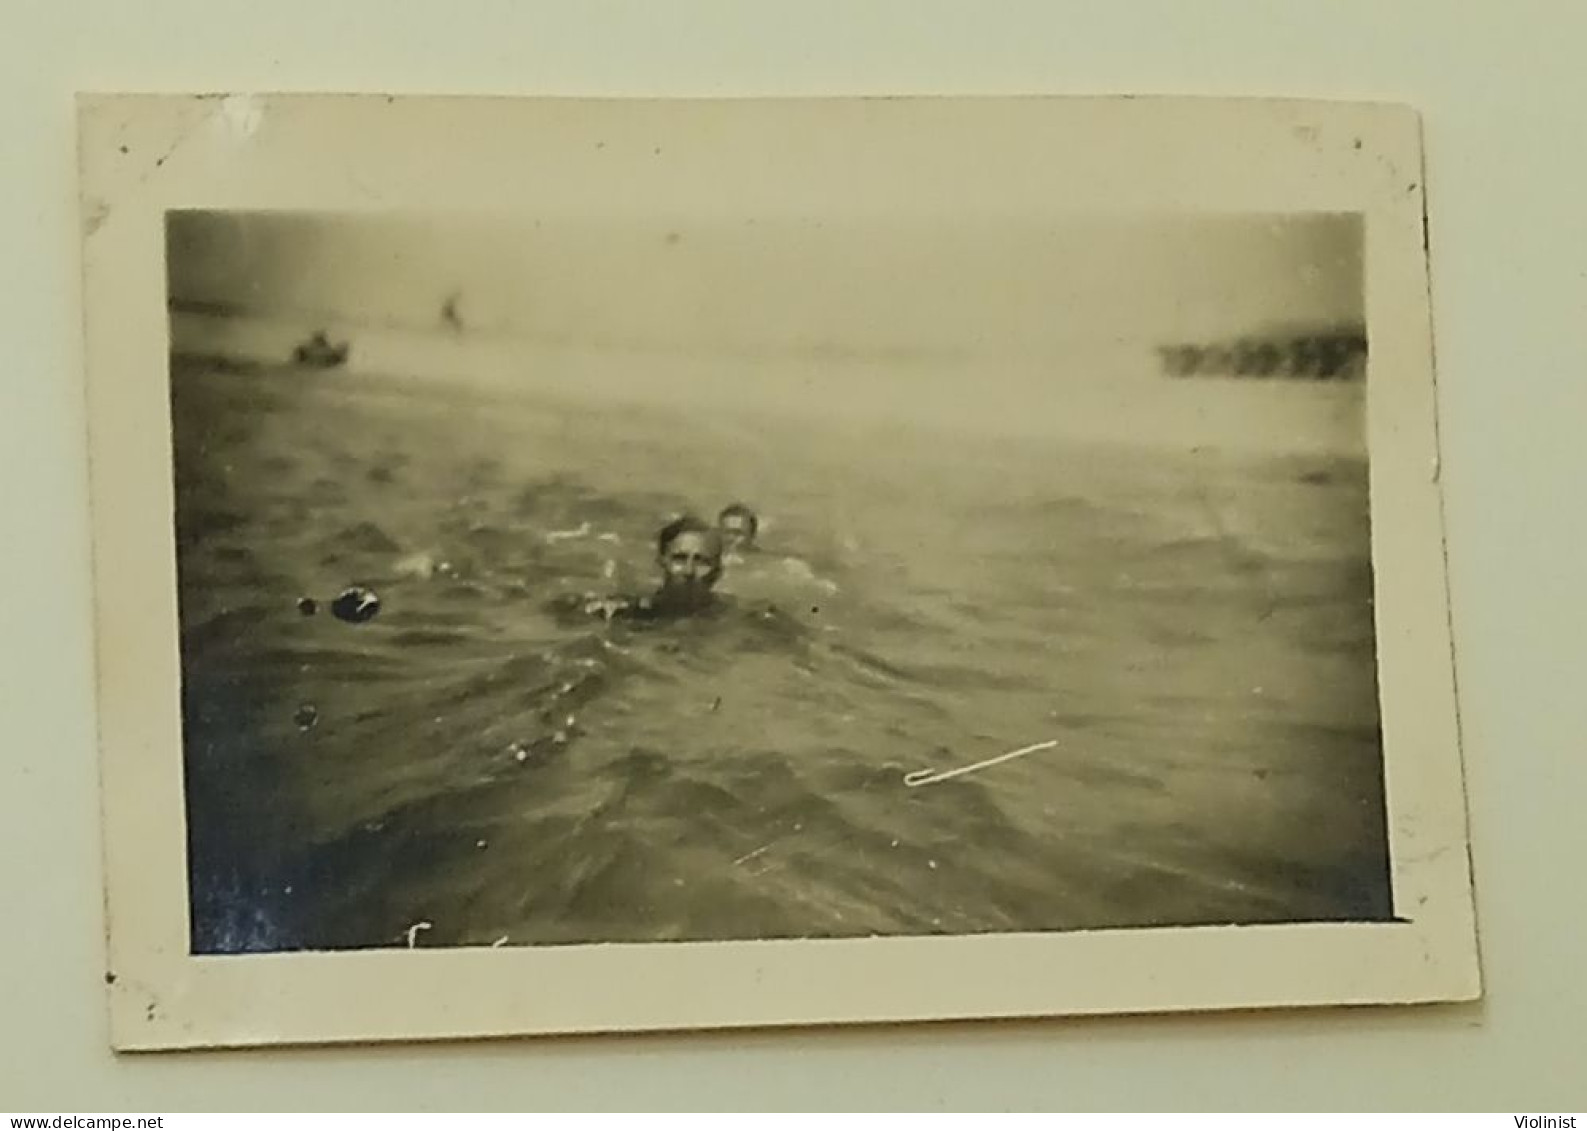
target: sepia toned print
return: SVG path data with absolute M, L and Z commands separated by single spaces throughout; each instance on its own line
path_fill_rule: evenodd
M 1442 553 L 1416 118 L 1396 107 L 1217 101 L 1017 99 L 701 102 L 114 96 L 84 102 L 85 311 L 95 511 L 109 989 L 119 1049 L 1448 1000 L 1478 992 Z
M 1072 218 L 1060 229 L 742 224 L 517 228 L 439 217 L 173 213 L 167 226 L 193 944 L 197 952 L 386 946 L 427 946 L 821 937 L 1390 918 L 1392 912 L 1376 693 L 1362 368 L 1333 360 L 1362 324 L 1362 227 L 1358 216 Z M 1160 343 L 1233 332 L 1260 369 L 1164 374 Z M 1045 740 L 1046 752 L 917 792 L 906 779 Z M 891 293 L 896 300 L 856 318 L 854 298 Z M 990 383 L 997 401 L 965 407 L 961 391 Z

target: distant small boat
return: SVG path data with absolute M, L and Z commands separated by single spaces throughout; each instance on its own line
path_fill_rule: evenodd
M 306 367 L 324 369 L 336 368 L 346 363 L 350 350 L 349 342 L 332 343 L 324 331 L 316 331 L 309 340 L 295 347 L 292 357 L 295 364 Z

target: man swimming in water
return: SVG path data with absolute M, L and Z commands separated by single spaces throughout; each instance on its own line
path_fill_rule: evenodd
M 788 586 L 811 587 L 829 593 L 837 592 L 836 584 L 818 576 L 807 562 L 796 557 L 763 556 L 758 537 L 761 524 L 758 513 L 743 502 L 734 502 L 720 511 L 717 522 L 726 550 L 725 563 L 746 568 L 733 587 L 734 594 L 740 596 L 756 593 L 775 600 L 791 599 L 795 603 L 803 602 L 803 594 L 790 594 Z
M 718 527 L 728 552 L 736 554 L 756 548 L 755 543 L 759 528 L 759 519 L 755 512 L 744 503 L 733 503 L 723 509 L 718 516 Z
M 701 615 L 714 611 L 721 603 L 713 589 L 723 574 L 724 539 L 716 528 L 691 515 L 685 515 L 667 524 L 657 535 L 657 562 L 661 571 L 660 585 L 654 593 L 643 597 L 586 597 L 579 600 L 582 612 L 608 619 L 658 619 Z

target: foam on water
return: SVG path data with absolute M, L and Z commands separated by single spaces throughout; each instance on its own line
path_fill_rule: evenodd
M 1367 561 L 1365 464 L 1343 458 L 1274 459 L 898 436 L 885 441 L 637 408 L 621 410 L 290 371 L 239 374 L 179 367 L 174 384 L 194 944 L 200 951 L 403 945 L 409 925 L 430 921 L 418 945 L 1031 930 L 1180 923 L 1383 917 L 1390 914 Z M 752 500 L 770 520 L 761 554 L 731 566 L 723 588 L 740 603 L 728 617 L 642 628 L 565 620 L 548 611 L 559 595 L 651 585 L 654 530 L 672 513 Z M 935 787 L 905 789 L 905 772 L 967 763 L 1050 737 L 1058 747 Z M 362 625 L 297 611 L 300 597 L 328 600 L 354 584 L 379 593 L 380 615 Z M 293 722 L 304 704 L 317 711 L 312 729 Z M 753 613 L 768 601 L 784 614 L 774 622 Z

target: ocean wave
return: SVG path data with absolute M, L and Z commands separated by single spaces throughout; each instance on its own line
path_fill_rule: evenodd
M 1371 680 L 1347 678 L 1371 658 L 1370 563 L 1352 546 L 1361 499 L 1348 469 L 1294 483 L 1255 464 L 1206 472 L 1172 462 L 1058 458 L 1045 447 L 994 474 L 932 456 L 912 463 L 877 447 L 816 447 L 723 425 L 492 401 L 486 408 L 339 373 L 331 382 L 195 372 L 182 377 L 176 426 L 184 706 L 196 937 L 205 948 L 405 946 L 411 925 L 430 921 L 417 946 L 1041 929 L 1328 907 L 1292 885 L 1256 886 L 1236 849 L 1267 844 L 1288 792 L 1239 794 L 1243 807 L 1222 804 L 1203 780 L 1236 752 L 1257 770 L 1302 762 L 1313 797 L 1338 800 L 1346 790 L 1324 767 L 1372 748 L 1371 728 L 1308 726 L 1310 720 L 1376 718 Z M 676 510 L 703 512 L 743 495 L 764 513 L 763 553 L 728 566 L 721 617 L 644 626 L 559 614 L 566 594 L 646 592 L 655 585 L 654 532 Z M 901 781 L 913 769 L 962 765 L 1052 734 L 1061 750 L 914 791 Z M 1319 877 L 1347 856 L 1359 877 L 1377 842 L 1363 831 L 1348 845 L 1318 837 L 1280 846 Z M 349 584 L 370 584 L 383 600 L 379 617 L 359 625 L 298 611 L 304 595 L 325 603 Z

